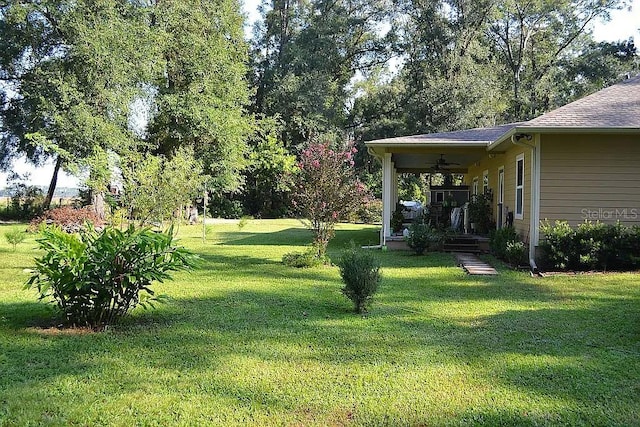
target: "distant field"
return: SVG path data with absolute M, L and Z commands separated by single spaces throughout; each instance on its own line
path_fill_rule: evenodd
M 75 198 L 73 197 L 64 197 L 62 198 L 58 197 L 54 197 L 53 201 L 52 202 L 52 207 L 71 204 Z M 3 208 L 9 205 L 10 203 L 11 198 L 10 197 L 0 196 L 0 208 Z

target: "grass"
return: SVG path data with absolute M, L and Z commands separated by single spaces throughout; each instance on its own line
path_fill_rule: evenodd
M 446 253 L 417 257 L 404 252 L 379 252 L 384 276 L 380 291 L 368 316 L 353 315 L 351 303 L 341 295 L 337 267 L 292 270 L 279 263 L 284 253 L 299 249 L 310 241 L 310 234 L 297 221 L 252 221 L 239 232 L 237 224 L 214 225 L 206 243 L 201 242 L 201 227 L 182 226 L 180 230 L 182 243 L 204 257 L 196 272 L 178 274 L 175 281 L 156 286 L 156 290 L 171 296 L 170 302 L 151 311 L 136 310 L 129 319 L 103 333 L 49 328 L 55 313 L 22 287 L 36 251 L 32 235 L 13 252 L 4 239 L 0 243 L 0 425 L 498 425 L 640 425 L 640 275 L 614 274 L 537 279 L 501 268 L 499 277 L 467 277 Z M 328 251 L 333 257 L 352 240 L 359 244 L 375 244 L 379 230 L 370 226 L 343 225 Z M 0 234 L 16 226 L 0 226 Z

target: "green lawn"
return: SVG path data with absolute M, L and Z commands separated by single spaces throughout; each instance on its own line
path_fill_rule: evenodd
M 340 279 L 335 266 L 296 271 L 280 264 L 282 254 L 302 248 L 311 236 L 297 221 L 252 221 L 241 231 L 233 224 L 213 226 L 208 241 L 202 244 L 199 227 L 180 227 L 181 242 L 202 256 L 203 262 L 196 272 L 178 274 L 175 281 L 155 288 L 173 299 L 152 311 L 137 310 L 121 324 L 103 333 L 50 329 L 53 310 L 22 287 L 36 251 L 32 235 L 14 253 L 3 237 L 11 226 L 0 226 L 0 425 L 470 425 L 640 425 L 640 274 L 615 274 L 537 279 L 499 267 L 500 277 L 467 277 L 446 253 L 418 257 L 402 252 L 379 252 L 384 276 L 380 291 L 368 316 L 352 315 L 350 302 L 340 294 Z M 351 240 L 363 245 L 377 242 L 376 227 L 341 225 L 329 251 L 332 257 Z

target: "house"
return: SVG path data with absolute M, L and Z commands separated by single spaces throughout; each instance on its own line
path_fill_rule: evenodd
M 627 225 L 640 225 L 640 76 L 626 80 L 531 120 L 494 127 L 377 140 L 366 142 L 369 153 L 381 161 L 383 168 L 383 227 L 381 233 L 382 245 L 391 235 L 389 223 L 398 198 L 397 179 L 399 173 L 428 173 L 441 166 L 449 172 L 462 174 L 472 194 L 487 193 L 492 195 L 493 215 L 498 227 L 504 224 L 507 212 L 512 213 L 514 226 L 529 248 L 530 259 L 534 260 L 540 239 L 540 220 L 566 220 L 575 225 L 586 220 L 598 220 L 609 223 L 619 221 Z

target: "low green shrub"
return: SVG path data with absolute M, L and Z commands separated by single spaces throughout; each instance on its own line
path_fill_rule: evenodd
M 26 237 L 26 232 L 25 232 L 21 230 L 12 230 L 5 232 L 5 237 L 8 243 L 12 245 L 13 247 L 13 251 L 15 251 L 18 244 L 22 243 Z
M 45 255 L 35 259 L 35 268 L 26 285 L 27 289 L 36 287 L 41 299 L 51 298 L 62 312 L 67 322 L 73 326 L 86 326 L 98 329 L 116 322 L 139 304 L 144 307 L 153 306 L 153 302 L 162 299 L 149 288 L 155 282 L 162 282 L 172 277 L 168 272 L 191 269 L 198 258 L 183 248 L 175 246 L 172 228 L 166 233 L 156 233 L 147 228 L 137 229 L 131 226 L 123 232 L 110 226 L 99 232 L 91 228 L 82 230 L 79 234 L 68 234 L 58 227 L 45 228 L 38 242 Z
M 550 268 L 567 269 L 576 264 L 574 254 L 578 253 L 574 245 L 574 238 L 575 232 L 566 221 L 557 221 L 553 224 L 546 220 L 540 224 L 540 231 L 545 235 L 544 239 L 539 243 L 542 250 L 542 263 L 545 268 Z
M 283 254 L 282 263 L 290 267 L 299 268 L 307 268 L 316 267 L 328 263 L 328 259 L 323 259 L 319 257 L 315 248 L 312 247 L 307 250 L 303 252 L 294 252 L 286 253 L 284 256 Z
M 489 243 L 491 252 L 498 258 L 501 259 L 506 260 L 506 250 L 508 242 L 515 242 L 520 241 L 519 237 L 514 227 L 504 227 L 497 230 L 493 230 L 490 234 L 490 241 Z
M 542 251 L 542 265 L 546 268 L 552 268 L 566 270 L 628 270 L 640 268 L 640 227 L 627 227 L 619 223 L 613 225 L 587 221 L 573 228 L 565 221 L 557 221 L 553 224 L 544 220 L 541 225 L 541 231 L 545 237 L 540 244 Z
M 209 205 L 209 212 L 211 216 L 215 218 L 240 219 L 244 213 L 244 209 L 241 201 L 230 199 L 224 196 L 213 195 Z
M 372 199 L 361 205 L 350 222 L 358 222 L 367 224 L 382 223 L 382 200 L 378 199 Z
M 343 252 L 338 263 L 341 277 L 344 283 L 342 293 L 353 302 L 354 308 L 357 313 L 362 313 L 366 311 L 372 301 L 381 281 L 380 264 L 374 255 L 370 252 L 353 247 Z
M 418 222 L 414 222 L 409 228 L 409 234 L 405 238 L 408 245 L 417 255 L 422 255 L 424 252 L 437 247 L 441 244 L 444 239 L 443 233 L 427 224 L 425 224 Z
M 527 264 L 527 247 L 522 241 L 512 240 L 514 241 L 508 241 L 505 245 L 504 254 L 504 258 L 510 265 L 517 266 Z

